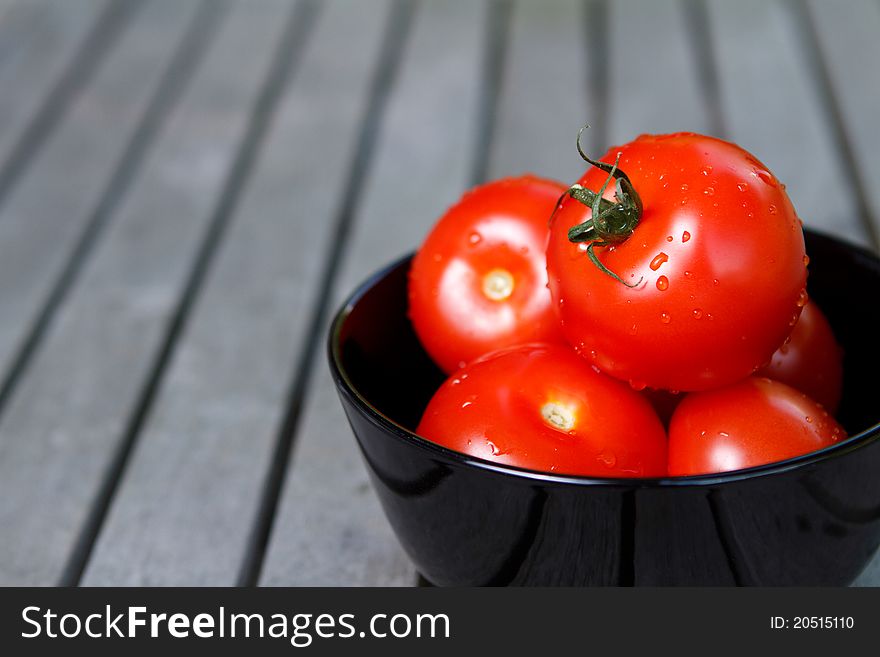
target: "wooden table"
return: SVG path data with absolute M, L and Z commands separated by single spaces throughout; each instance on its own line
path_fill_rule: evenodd
M 631 0 L 597 1 L 219 0 L 0 0 L 0 585 L 414 585 L 417 577 L 382 515 L 332 387 L 323 352 L 328 314 L 363 276 L 416 246 L 432 222 L 467 186 L 484 179 L 529 170 L 571 182 L 584 168 L 574 149 L 574 134 L 586 120 L 593 124 L 586 144 L 594 154 L 643 132 L 694 130 L 731 138 L 757 154 L 784 180 L 806 224 L 876 249 L 880 230 L 880 4 L 876 0 L 818 1 Z M 858 580 L 880 585 L 880 558 Z

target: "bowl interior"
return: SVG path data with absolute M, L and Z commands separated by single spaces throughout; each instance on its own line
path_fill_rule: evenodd
M 428 402 L 445 377 L 421 347 L 407 315 L 407 279 L 410 257 L 406 257 L 370 279 L 355 294 L 337 320 L 331 346 L 336 350 L 339 368 L 360 397 L 381 414 L 407 430 L 414 431 Z M 811 231 L 806 231 L 807 252 L 810 257 L 809 293 L 826 314 L 837 338 L 844 350 L 844 391 L 838 418 L 851 437 L 876 428 L 880 415 L 877 401 L 876 382 L 880 367 L 880 351 L 876 338 L 880 320 L 878 293 L 880 289 L 880 259 L 867 251 Z

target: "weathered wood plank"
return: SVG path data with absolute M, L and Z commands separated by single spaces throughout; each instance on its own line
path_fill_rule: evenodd
M 201 293 L 184 330 L 97 543 L 83 582 L 87 584 L 233 584 L 243 561 L 286 401 L 285 388 L 298 345 L 303 341 L 318 290 L 315 285 L 331 240 L 332 216 L 339 199 L 373 69 L 381 45 L 388 4 L 335 0 L 320 4 L 321 11 L 304 44 L 304 50 L 269 128 L 263 148 Z M 286 50 L 276 61 L 288 61 L 292 53 Z
M 710 120 L 704 97 L 699 86 L 698 70 L 682 3 L 677 0 L 616 0 L 609 3 L 610 19 L 609 93 L 606 135 L 608 145 L 626 142 L 643 133 L 665 133 L 683 130 L 706 133 L 710 130 Z
M 716 50 L 723 111 L 729 131 L 728 138 L 749 150 L 769 166 L 784 183 L 802 219 L 816 229 L 833 233 L 863 244 L 868 241 L 851 194 L 836 194 L 829 196 L 828 189 L 841 190 L 848 188 L 841 161 L 821 109 L 820 89 L 815 83 L 803 57 L 790 10 L 780 1 L 747 0 L 734 3 L 713 0 L 709 3 L 710 19 Z
M 32 167 L 7 199 L 0 213 L 0 295 L 5 309 L 0 318 L 0 371 L 5 372 L 57 276 L 76 237 L 88 222 L 103 188 L 119 161 L 129 136 L 136 127 L 139 111 L 145 104 L 160 75 L 174 36 L 179 35 L 178 26 L 194 6 L 191 2 L 175 4 L 165 1 L 146 7 L 125 35 L 120 48 L 113 51 L 97 73 L 96 79 L 72 107 L 59 128 L 34 161 Z
M 82 91 L 97 68 L 102 57 L 113 44 L 125 22 L 137 8 L 131 0 L 82 0 L 61 3 L 48 0 L 34 0 L 12 7 L 13 20 L 0 26 L 0 131 L 0 204 L 54 131 L 73 99 Z
M 573 146 L 577 130 L 590 119 L 593 101 L 585 88 L 589 67 L 585 57 L 584 12 L 583 2 L 576 0 L 555 0 L 539 3 L 527 0 L 514 5 L 507 59 L 505 63 L 490 156 L 489 176 L 493 178 L 529 172 L 571 183 L 582 173 L 583 166 Z
M 164 1 L 147 5 L 123 37 L 119 50 L 113 53 L 68 116 L 0 215 L 0 295 L 5 307 L 0 319 L 0 354 L 7 361 L 46 296 L 78 234 L 91 219 L 94 207 L 120 159 L 120 152 L 137 127 L 138 119 L 193 14 L 196 4 Z M 5 584 L 54 584 L 93 492 L 114 417 L 85 411 L 100 410 L 100 397 L 105 391 L 96 391 L 96 371 L 90 367 L 99 355 L 120 357 L 120 367 L 124 367 L 128 345 L 120 340 L 105 354 L 111 343 L 98 341 L 69 352 L 46 352 L 61 368 L 25 380 L 25 387 L 16 389 L 0 425 L 0 523 L 6 528 L 0 537 L 0 580 Z M 90 315 L 86 310 L 88 327 L 97 333 L 99 325 L 108 322 L 108 314 Z M 46 384 L 52 390 L 48 398 L 39 389 Z M 120 296 L 110 308 L 119 308 Z M 77 369 L 63 369 L 78 364 Z
M 808 4 L 818 43 L 819 53 L 828 73 L 827 86 L 820 87 L 820 93 L 827 94 L 828 108 L 833 116 L 826 117 L 825 131 L 838 133 L 840 148 L 851 161 L 847 171 L 858 186 L 860 195 L 859 204 L 875 250 L 880 249 L 880 153 L 880 134 L 875 123 L 880 113 L 880 95 L 876 82 L 876 72 L 880 64 L 880 43 L 876 40 L 880 26 L 880 4 L 870 0 L 855 0 L 847 4 L 845 12 L 826 3 L 811 0 Z M 835 195 L 834 204 L 844 200 Z
M 403 67 L 389 103 L 374 166 L 356 220 L 350 248 L 334 292 L 334 308 L 362 277 L 416 246 L 437 216 L 465 190 L 471 170 L 479 96 L 481 49 L 485 35 L 486 4 L 459 2 L 420 4 L 403 59 Z M 413 567 L 402 552 L 380 510 L 338 400 L 324 358 L 320 353 L 287 475 L 261 579 L 262 585 L 409 585 L 416 582 Z

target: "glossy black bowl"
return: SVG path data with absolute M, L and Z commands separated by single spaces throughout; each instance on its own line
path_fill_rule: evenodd
M 808 455 L 760 467 L 717 475 L 658 479 L 607 479 L 554 475 L 499 465 L 440 447 L 411 433 L 426 405 L 444 377 L 423 351 L 406 316 L 408 257 L 372 277 L 356 290 L 332 323 L 329 341 L 330 366 L 344 407 L 387 516 L 402 545 L 426 579 L 437 585 L 838 585 L 850 583 L 865 566 L 880 544 L 880 408 L 878 397 L 880 306 L 880 261 L 870 252 L 808 231 L 806 248 L 811 258 L 809 292 L 828 316 L 845 352 L 844 396 L 839 418 L 851 436 L 847 441 Z

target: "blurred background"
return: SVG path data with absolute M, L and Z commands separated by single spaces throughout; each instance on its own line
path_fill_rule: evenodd
M 0 0 L 0 585 L 414 585 L 418 577 L 383 518 L 332 387 L 323 352 L 328 315 L 364 276 L 417 246 L 438 215 L 473 183 L 527 171 L 573 183 L 584 168 L 573 146 L 578 127 L 590 122 L 584 145 L 596 155 L 643 132 L 698 131 L 736 141 L 762 159 L 784 183 L 807 225 L 876 250 L 880 228 L 880 2 L 874 0 L 281 0 Z M 876 559 L 860 583 L 880 583 Z

